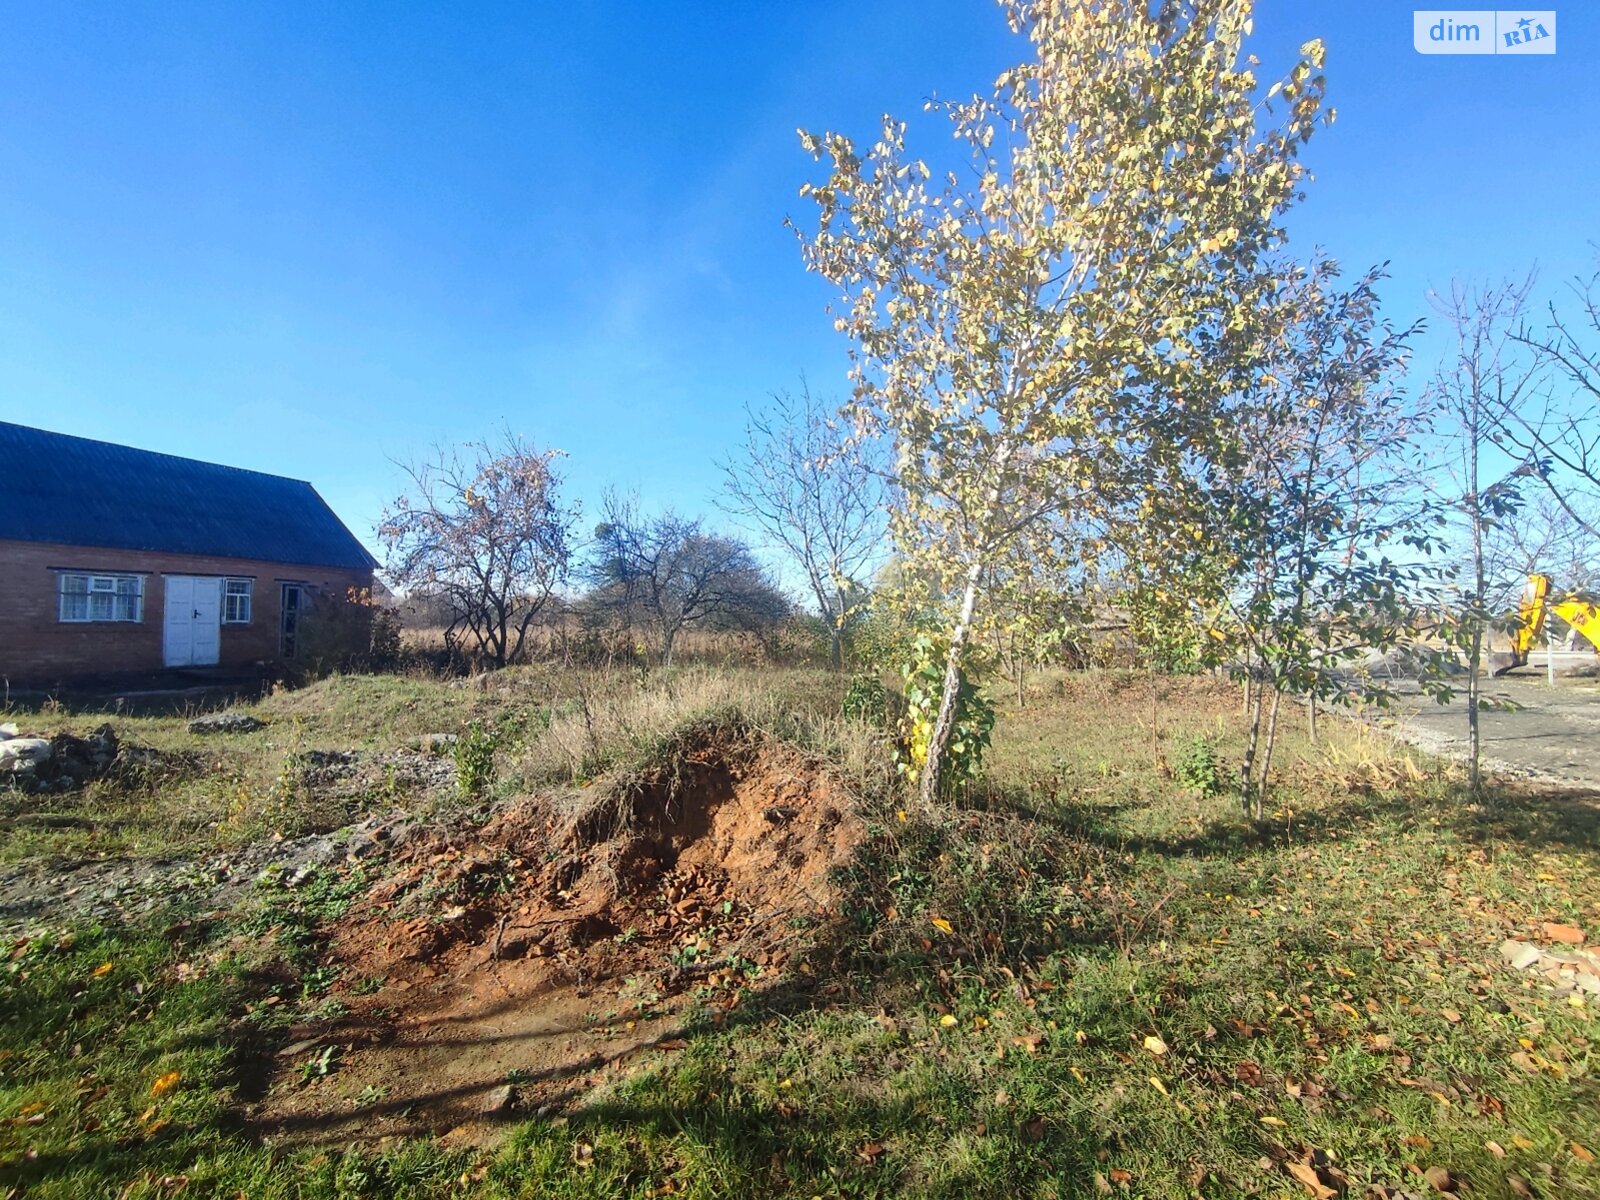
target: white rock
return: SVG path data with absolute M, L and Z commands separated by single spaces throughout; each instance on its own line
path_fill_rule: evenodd
M 0 742 L 0 771 L 16 771 L 31 768 L 49 760 L 52 754 L 51 744 L 48 739 L 13 737 Z
M 19 736 L 19 727 L 14 723 L 8 722 L 0 725 L 0 741 L 13 739 Z
M 1533 944 L 1513 939 L 1509 939 L 1502 943 L 1501 954 L 1513 969 L 1524 970 L 1538 962 L 1541 956 L 1540 948 Z

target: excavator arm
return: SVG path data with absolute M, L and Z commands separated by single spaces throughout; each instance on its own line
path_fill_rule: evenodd
M 1593 644 L 1600 652 L 1600 606 L 1582 601 L 1570 600 L 1550 605 L 1550 610 Z
M 1553 613 L 1577 630 L 1600 650 L 1600 606 L 1573 599 L 1551 603 L 1549 599 L 1552 583 L 1548 575 L 1532 574 L 1519 606 L 1517 625 L 1512 629 L 1510 662 L 1501 662 L 1491 673 L 1496 677 L 1527 664 L 1529 653 L 1543 632 L 1549 614 Z

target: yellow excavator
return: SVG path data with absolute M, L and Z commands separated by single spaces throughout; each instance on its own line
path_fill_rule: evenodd
M 1491 674 L 1499 676 L 1527 664 L 1529 652 L 1541 636 L 1548 616 L 1554 614 L 1591 642 L 1600 652 L 1600 606 L 1573 598 L 1551 602 L 1550 597 L 1552 581 L 1548 575 L 1532 574 L 1519 607 L 1517 625 L 1513 628 L 1510 661 L 1504 661 L 1504 656 L 1496 656 L 1500 661 Z

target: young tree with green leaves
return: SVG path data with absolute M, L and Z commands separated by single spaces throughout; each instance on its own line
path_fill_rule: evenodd
M 1286 694 L 1315 704 L 1380 700 L 1378 688 L 1352 669 L 1371 652 L 1384 652 L 1409 638 L 1413 623 L 1408 597 L 1425 570 L 1432 529 L 1425 506 L 1396 491 L 1410 475 L 1405 463 L 1423 431 L 1422 420 L 1394 385 L 1415 328 L 1396 331 L 1379 318 L 1378 270 L 1343 288 L 1335 263 L 1319 261 L 1290 272 L 1283 287 L 1253 323 L 1263 337 L 1257 379 L 1229 405 L 1233 446 L 1208 465 L 1202 491 L 1218 502 L 1203 523 L 1211 529 L 1197 553 L 1206 566 L 1216 567 L 1216 548 L 1225 548 L 1227 568 L 1222 575 L 1195 573 L 1215 586 L 1208 645 L 1250 683 L 1250 733 L 1241 769 L 1240 794 L 1246 811 L 1260 818 L 1265 811 L 1282 699 Z
M 1012 30 L 1030 43 L 1031 57 L 998 78 L 991 96 L 928 104 L 947 118 L 965 163 L 962 171 L 939 172 L 907 151 L 905 123 L 886 117 L 878 140 L 864 153 L 843 133 L 802 133 L 803 146 L 830 170 L 801 191 L 818 205 L 818 227 L 802 237 L 805 263 L 839 289 L 836 325 L 852 341 L 853 412 L 861 428 L 891 440 L 903 502 L 892 518 L 900 554 L 940 575 L 952 598 L 943 690 L 919 790 L 925 806 L 935 805 L 967 647 L 987 569 L 1012 541 L 1050 513 L 1066 511 L 1092 520 L 1135 512 L 1222 437 L 1217 406 L 1250 348 L 1240 318 L 1270 287 L 1280 218 L 1298 194 L 1304 173 L 1296 158 L 1323 113 L 1322 45 L 1309 41 L 1287 76 L 1263 97 L 1244 44 L 1252 29 L 1249 0 L 1011 0 L 1001 5 Z

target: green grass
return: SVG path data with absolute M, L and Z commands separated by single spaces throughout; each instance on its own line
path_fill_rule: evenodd
M 464 681 L 396 676 L 337 676 L 234 707 L 266 723 L 251 733 L 201 736 L 187 732 L 188 716 L 127 716 L 51 711 L 8 714 L 31 732 L 89 734 L 109 719 L 120 740 L 167 756 L 156 766 L 70 792 L 35 797 L 0 788 L 0 861 L 146 856 L 233 849 L 264 837 L 323 832 L 396 807 L 429 816 L 542 788 L 586 782 L 604 771 L 634 768 L 651 760 L 685 719 L 735 708 L 777 733 L 834 755 L 861 776 L 877 756 L 869 737 L 839 716 L 840 683 L 822 670 L 682 668 L 669 671 L 591 670 L 562 672 L 534 665 Z M 380 753 L 415 749 L 428 734 L 466 735 L 476 721 L 493 736 L 493 784 L 481 796 L 448 788 L 424 796 L 386 785 L 381 778 L 360 793 L 303 785 L 300 774 L 308 753 L 324 749 Z
M 1210 738 L 1227 781 L 1239 755 L 1238 695 L 1204 682 L 1107 676 L 1044 681 L 1027 707 L 1002 718 L 985 784 L 962 811 L 937 824 L 903 814 L 885 793 L 868 805 L 875 836 L 846 881 L 849 898 L 805 977 L 556 1120 L 530 1121 L 495 1150 L 446 1152 L 426 1140 L 380 1149 L 263 1149 L 230 1123 L 231 1104 L 253 1086 L 253 1051 L 293 1009 L 315 1006 L 316 928 L 359 883 L 326 876 L 222 930 L 81 931 L 63 948 L 54 935 L 21 946 L 0 980 L 0 1189 L 15 1181 L 39 1196 L 166 1195 L 187 1175 L 190 1196 L 648 1196 L 1311 1196 L 1288 1166 L 1311 1162 L 1358 1197 L 1379 1186 L 1434 1194 L 1421 1172 L 1444 1167 L 1471 1197 L 1513 1196 L 1513 1174 L 1542 1197 L 1600 1195 L 1600 1100 L 1595 1057 L 1599 1003 L 1576 1007 L 1499 963 L 1499 941 L 1556 919 L 1600 932 L 1600 817 L 1591 802 L 1520 791 L 1468 806 L 1451 773 L 1332 720 L 1315 748 L 1292 728 L 1282 749 L 1276 816 L 1262 827 L 1241 819 L 1231 795 L 1202 796 L 1171 776 L 1186 738 Z M 866 768 L 870 744 L 826 719 L 831 679 L 795 677 L 746 697 L 765 722 Z M 430 698 L 464 720 L 522 707 L 510 695 Z M 653 723 L 607 742 L 612 765 L 634 764 L 663 730 Z M 727 703 L 732 686 L 687 679 L 676 698 L 685 711 Z M 527 786 L 527 758 L 544 765 L 535 729 L 495 786 Z M 547 706 L 573 683 L 529 683 Z M 360 737 L 370 696 L 341 718 Z M 159 1098 L 150 1086 L 171 1070 L 181 1083 Z M 638 698 L 633 713 L 670 708 Z M 271 954 L 250 948 L 271 930 Z

